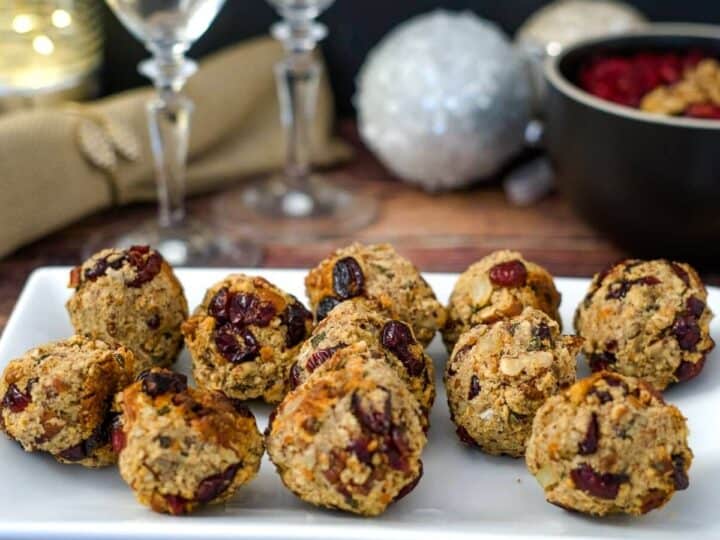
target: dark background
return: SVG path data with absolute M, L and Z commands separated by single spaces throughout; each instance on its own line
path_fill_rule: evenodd
M 538 0 L 338 0 L 323 16 L 322 20 L 330 27 L 330 36 L 322 45 L 329 68 L 339 113 L 345 116 L 353 114 L 351 100 L 354 90 L 354 78 L 368 52 L 390 29 L 411 16 L 441 7 L 454 10 L 471 10 L 500 24 L 511 35 L 530 14 L 547 2 Z M 198 58 L 208 53 L 249 37 L 267 34 L 269 26 L 278 18 L 265 0 L 227 0 L 226 4 L 206 35 L 192 49 L 191 56 Z M 106 59 L 103 77 L 104 93 L 110 93 L 146 83 L 136 72 L 136 64 L 147 55 L 143 47 L 127 34 L 105 6 L 106 44 Z M 720 0 L 633 0 L 632 3 L 653 21 L 686 21 L 719 24 L 720 20 Z

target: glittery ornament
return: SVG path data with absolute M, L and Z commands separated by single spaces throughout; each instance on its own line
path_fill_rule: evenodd
M 530 116 L 531 87 L 523 61 L 497 26 L 470 13 L 435 12 L 410 19 L 391 32 L 371 53 L 359 76 L 356 100 L 360 131 L 366 143 L 392 172 L 404 180 L 434 191 L 458 187 L 494 173 L 523 146 L 523 133 Z
M 542 101 L 544 93 L 544 78 L 542 70 L 543 61 L 549 56 L 556 56 L 562 52 L 565 47 L 586 39 L 625 32 L 643 27 L 647 22 L 644 16 L 632 6 L 621 2 L 609 0 L 557 0 L 540 9 L 528 18 L 518 31 L 516 40 L 522 51 L 529 57 L 532 67 L 534 83 L 538 102 Z

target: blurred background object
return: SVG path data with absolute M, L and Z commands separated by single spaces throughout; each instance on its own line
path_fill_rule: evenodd
M 53 104 L 72 99 L 81 99 L 94 96 L 98 91 L 97 76 L 102 58 L 102 27 L 100 3 L 96 0 L 4 0 L 0 5 L 0 112 Z

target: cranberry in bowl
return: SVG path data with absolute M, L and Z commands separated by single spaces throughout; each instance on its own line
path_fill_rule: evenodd
M 716 260 L 720 255 L 720 148 L 720 110 L 712 92 L 720 91 L 711 84 L 720 58 L 720 27 L 688 24 L 656 24 L 635 32 L 587 41 L 569 47 L 546 63 L 545 74 L 548 83 L 546 145 L 556 170 L 559 187 L 569 199 L 579 215 L 627 249 L 640 255 L 660 257 L 681 257 L 694 260 Z

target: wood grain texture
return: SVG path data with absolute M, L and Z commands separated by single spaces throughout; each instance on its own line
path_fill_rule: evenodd
M 521 250 L 526 257 L 547 267 L 554 275 L 573 276 L 590 276 L 608 264 L 627 255 L 619 250 L 586 225 L 576 216 L 562 197 L 556 194 L 529 208 L 519 208 L 508 204 L 496 180 L 465 191 L 439 195 L 430 195 L 396 180 L 360 145 L 353 124 L 341 125 L 341 132 L 356 148 L 357 156 L 349 165 L 326 173 L 331 179 L 354 184 L 357 188 L 376 196 L 380 202 L 380 213 L 377 221 L 354 237 L 300 245 L 272 244 L 265 246 L 264 267 L 310 267 L 330 251 L 355 239 L 366 242 L 389 241 L 425 271 L 461 271 L 474 261 L 496 249 L 507 248 Z M 82 246 L 94 234 L 118 231 L 129 224 L 154 218 L 155 208 L 149 205 L 137 205 L 101 212 L 20 250 L 0 261 L 0 330 L 4 327 L 22 286 L 32 270 L 44 265 L 73 265 L 80 263 Z M 189 200 L 189 212 L 194 216 L 217 222 L 222 221 L 214 206 L 226 193 L 219 192 Z M 709 268 L 703 273 L 710 283 L 720 283 L 720 268 Z M 217 266 L 233 265 L 231 261 L 217 260 Z

